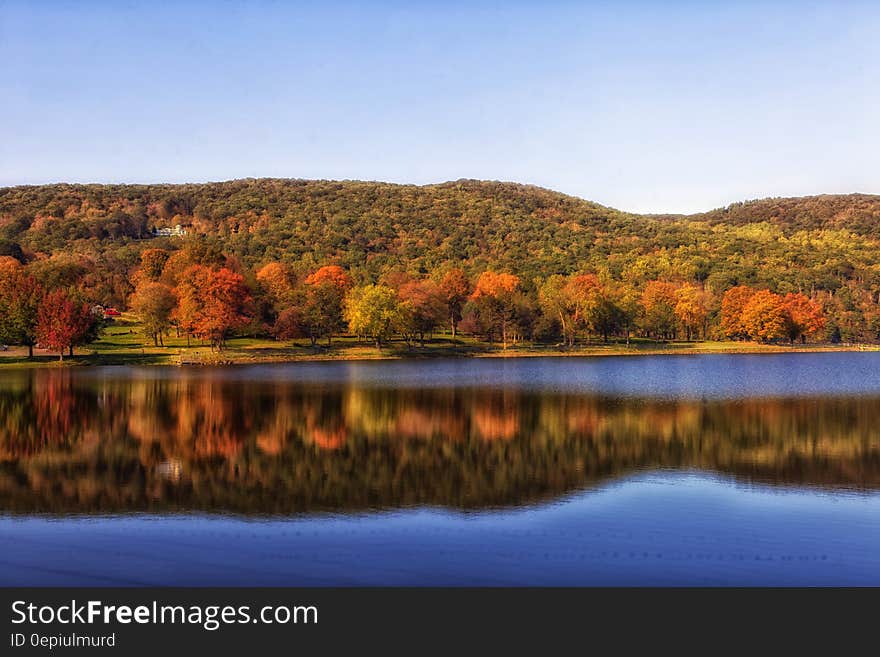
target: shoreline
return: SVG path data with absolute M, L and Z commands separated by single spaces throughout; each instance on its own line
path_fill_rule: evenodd
M 211 352 L 205 347 L 176 348 L 170 347 L 102 350 L 101 345 L 60 361 L 55 354 L 37 353 L 33 360 L 28 360 L 22 348 L 10 348 L 10 352 L 0 352 L 0 370 L 139 365 L 165 367 L 231 367 L 245 365 L 341 361 L 345 362 L 405 360 L 426 361 L 437 359 L 496 358 L 589 358 L 728 354 L 735 355 L 864 352 L 880 352 L 880 345 L 841 345 L 821 344 L 791 345 L 727 342 L 689 342 L 579 345 L 569 349 L 552 346 L 518 345 L 504 348 L 481 344 L 433 345 L 423 347 L 407 347 L 391 345 L 380 350 L 360 344 L 344 343 L 329 347 L 285 346 L 274 343 L 257 345 L 237 346 L 234 339 L 223 352 Z

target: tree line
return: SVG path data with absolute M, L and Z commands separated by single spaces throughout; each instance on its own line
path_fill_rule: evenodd
M 358 280 L 341 265 L 327 264 L 304 272 L 277 260 L 250 271 L 234 258 L 195 243 L 175 251 L 158 248 L 145 249 L 130 276 L 135 288 L 128 301 L 149 339 L 159 347 L 170 333 L 206 343 L 219 352 L 231 336 L 273 336 L 280 341 L 307 340 L 314 346 L 340 335 L 352 335 L 380 347 L 395 339 L 423 347 L 427 338 L 441 332 L 455 338 L 461 333 L 504 346 L 525 342 L 541 342 L 573 347 L 580 340 L 629 340 L 634 337 L 656 340 L 732 339 L 768 342 L 825 339 L 826 314 L 820 301 L 801 293 L 781 293 L 739 285 L 717 294 L 692 281 L 651 280 L 639 287 L 592 272 L 541 277 L 529 281 L 512 273 L 487 270 L 471 275 L 451 262 L 424 276 L 391 268 L 375 280 Z M 53 286 L 12 257 L 0 257 L 0 341 L 28 346 L 31 354 L 36 344 L 63 353 L 97 338 L 103 310 L 94 310 L 81 289 Z

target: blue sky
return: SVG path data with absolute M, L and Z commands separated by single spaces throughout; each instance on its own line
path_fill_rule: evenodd
M 880 4 L 865 2 L 417 2 L 0 2 L 0 185 L 52 182 L 185 182 L 261 176 L 377 180 L 422 184 L 465 177 L 535 183 L 629 211 L 694 212 L 749 198 L 839 192 L 880 192 Z

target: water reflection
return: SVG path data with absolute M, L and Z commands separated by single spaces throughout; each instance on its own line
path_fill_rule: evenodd
M 69 369 L 9 373 L 0 378 L 0 511 L 71 513 L 183 510 L 225 511 L 261 514 L 328 510 L 339 511 L 427 504 L 466 508 L 526 504 L 650 468 L 698 469 L 734 475 L 744 481 L 857 489 L 880 489 L 880 398 L 759 399 L 700 401 L 651 400 L 510 388 L 389 388 L 337 382 L 315 385 L 277 380 L 247 381 L 195 376 L 86 376 Z

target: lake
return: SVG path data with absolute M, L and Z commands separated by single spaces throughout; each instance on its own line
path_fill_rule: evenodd
M 222 368 L 114 367 L 0 370 L 0 585 L 563 585 L 880 585 L 880 352 L 740 355 L 486 359 L 300 363 Z

